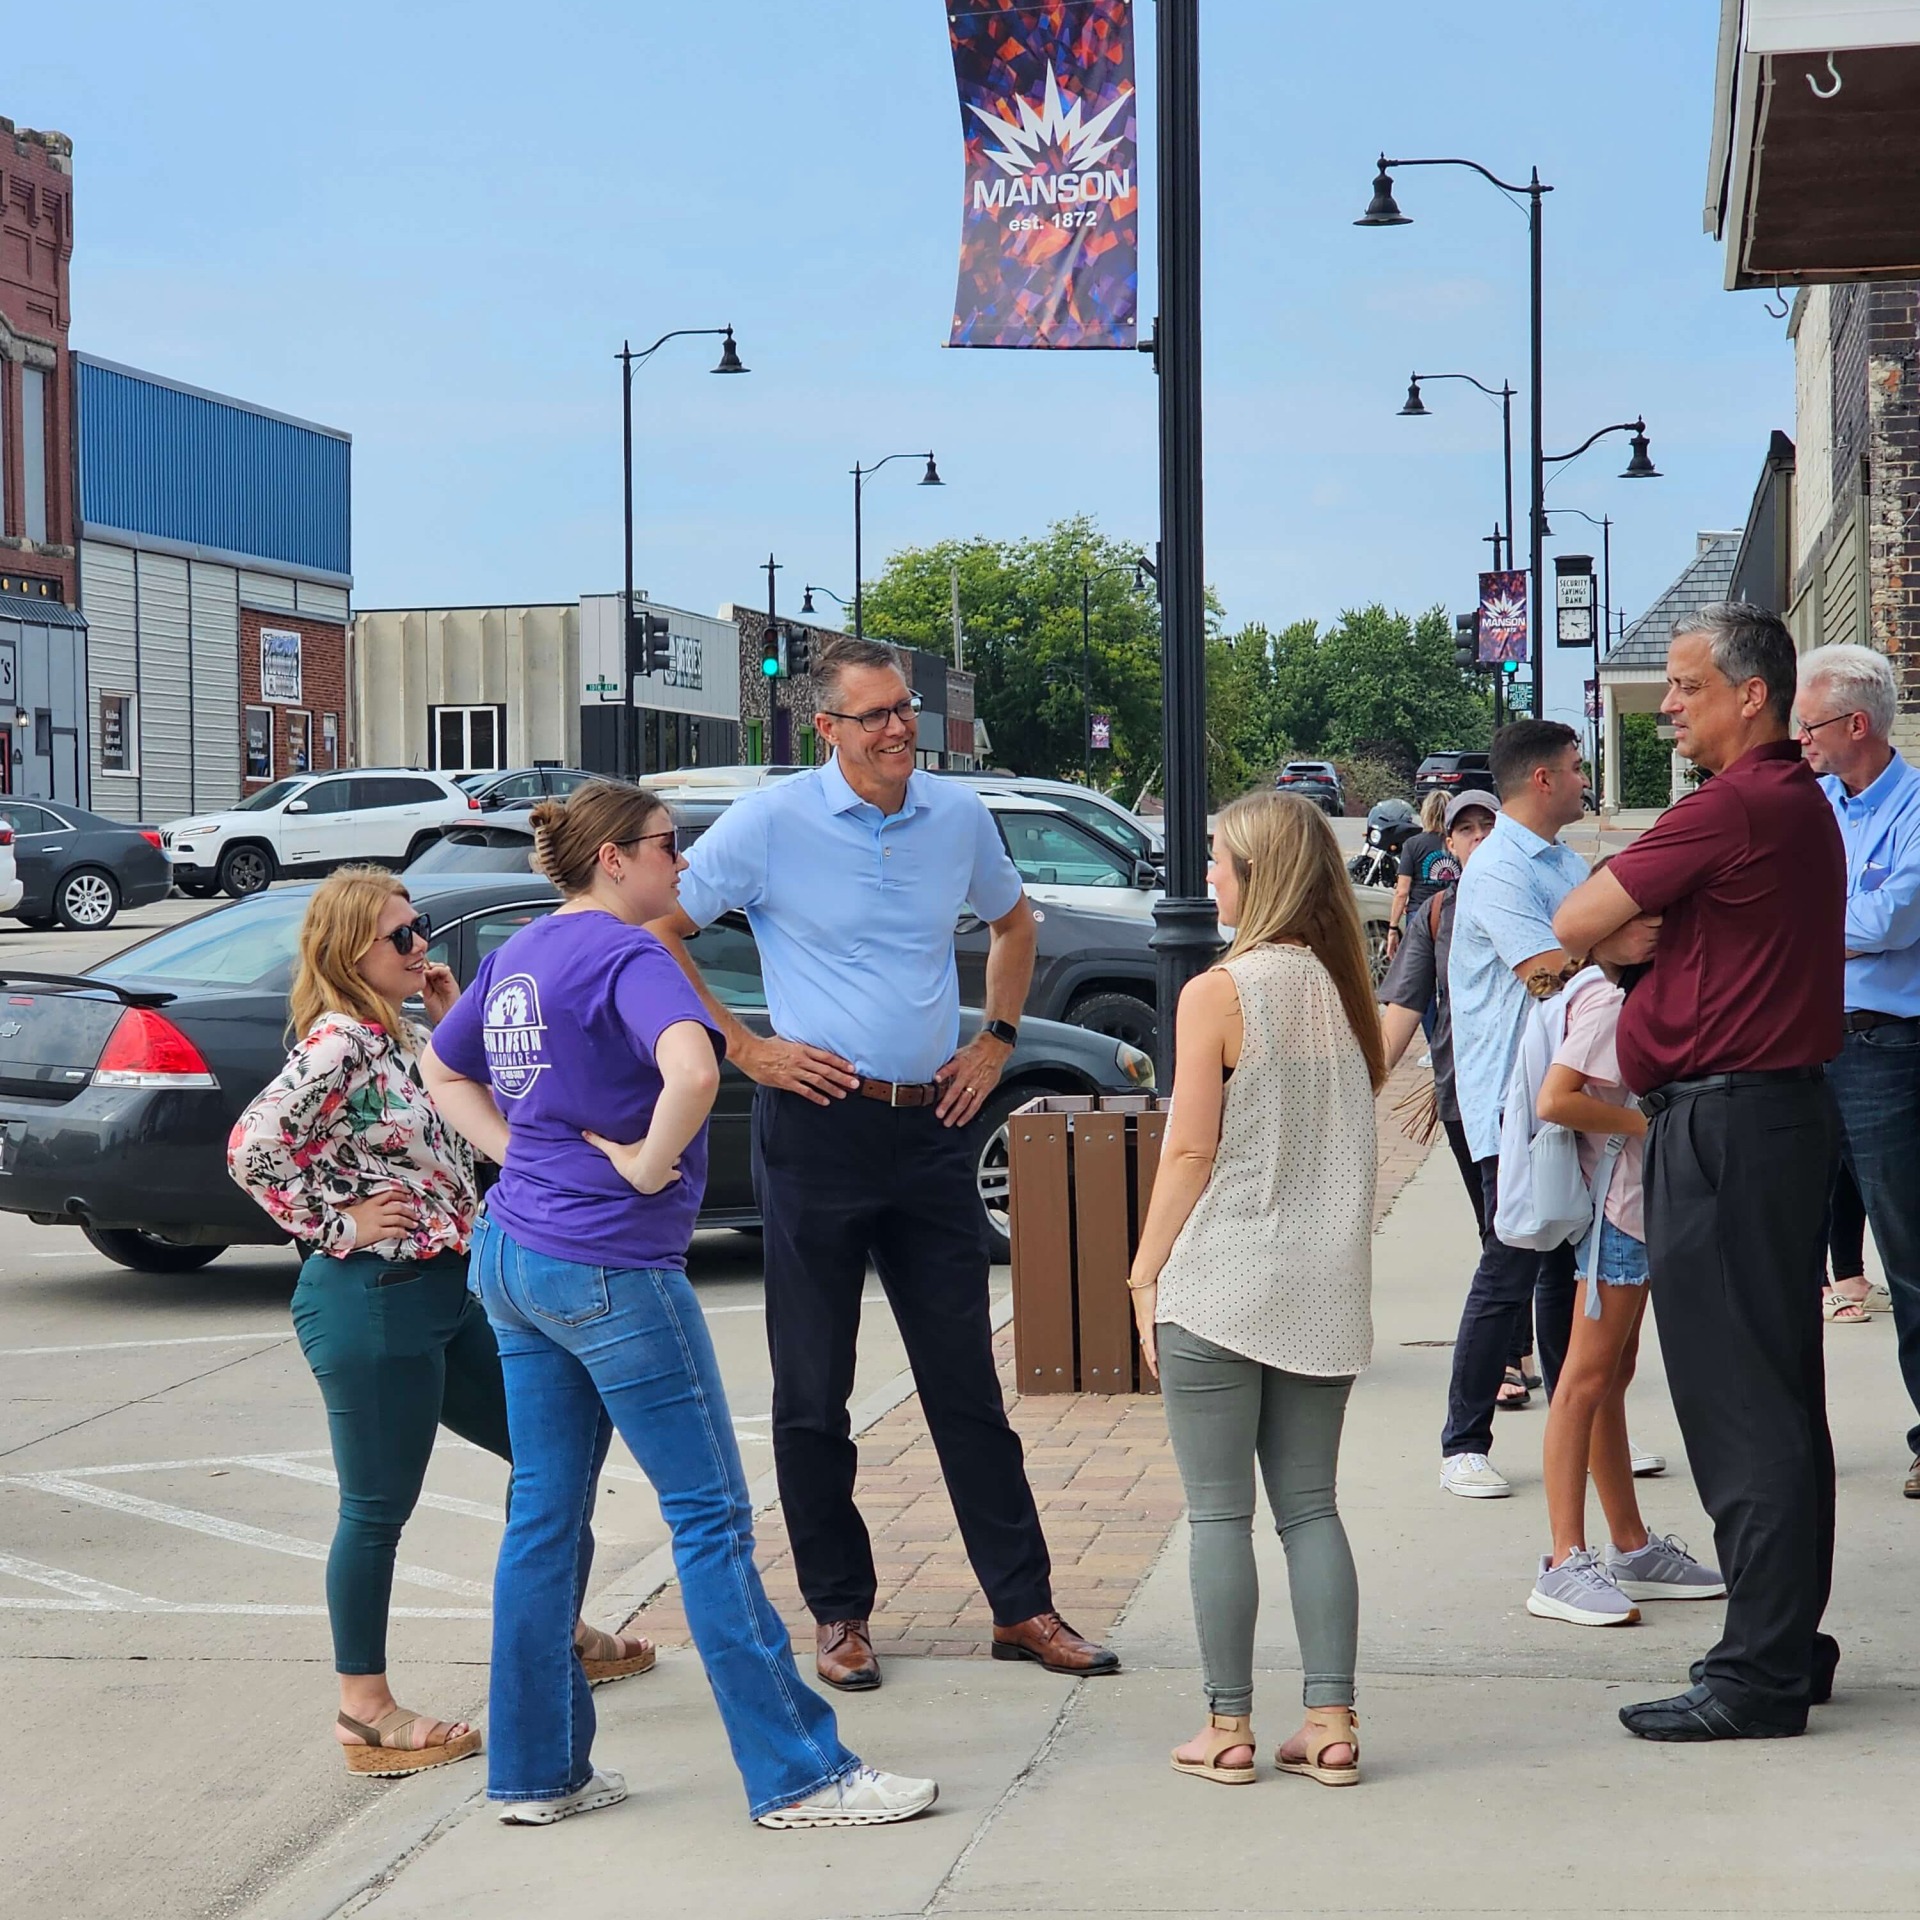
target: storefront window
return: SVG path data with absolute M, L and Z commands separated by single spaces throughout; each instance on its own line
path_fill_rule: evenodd
M 99 697 L 99 728 L 101 768 L 103 772 L 125 774 L 137 771 L 134 734 L 134 708 L 131 696 L 121 693 L 102 692 Z
M 245 776 L 248 780 L 270 780 L 273 776 L 272 727 L 272 709 L 263 706 L 246 708 L 244 716 Z
M 338 717 L 333 713 L 325 713 L 322 718 L 322 755 L 324 767 L 330 771 L 339 767 Z
M 290 774 L 302 774 L 312 770 L 311 736 L 311 714 L 296 710 L 287 713 L 287 769 Z

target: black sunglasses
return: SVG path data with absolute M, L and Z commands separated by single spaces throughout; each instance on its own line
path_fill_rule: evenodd
M 618 843 L 623 847 L 637 845 L 649 841 L 658 841 L 663 842 L 670 857 L 677 858 L 680 851 L 679 829 L 674 828 L 641 835 L 625 843 Z
M 381 937 L 391 942 L 398 955 L 405 957 L 411 953 L 416 940 L 424 944 L 430 941 L 433 931 L 429 916 L 422 914 L 411 921 L 400 926 Z

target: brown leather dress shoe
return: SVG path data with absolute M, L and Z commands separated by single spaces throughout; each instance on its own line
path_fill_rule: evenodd
M 876 1690 L 881 1684 L 881 1672 L 872 1646 L 868 1620 L 816 1622 L 816 1672 L 823 1682 L 841 1691 Z
M 1076 1675 L 1097 1675 L 1119 1671 L 1118 1655 L 1083 1638 L 1056 1612 L 1049 1611 L 1015 1624 L 993 1627 L 991 1654 L 995 1660 L 1032 1660 L 1052 1672 Z
M 1903 1494 L 1910 1499 L 1920 1499 L 1920 1455 L 1916 1455 L 1911 1464 L 1909 1472 L 1903 1486 Z

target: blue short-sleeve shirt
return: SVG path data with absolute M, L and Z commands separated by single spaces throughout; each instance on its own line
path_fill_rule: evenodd
M 972 788 L 918 771 L 910 777 L 902 810 L 889 816 L 853 792 L 835 758 L 823 767 L 786 777 L 736 800 L 690 851 L 678 894 L 681 908 L 702 927 L 729 910 L 744 910 L 758 943 L 773 1029 L 782 1037 L 832 1050 L 868 1077 L 905 1083 L 929 1082 L 959 1045 L 959 997 L 953 938 L 963 910 L 991 922 L 1014 910 L 1023 888 L 988 808 Z
M 1452 1012 L 1455 1090 L 1470 1150 L 1476 1161 L 1498 1154 L 1501 1104 L 1529 1006 L 1529 996 L 1513 968 L 1536 956 L 1559 948 L 1552 917 L 1565 897 L 1588 876 L 1586 861 L 1557 840 L 1546 840 L 1504 812 L 1468 861 L 1458 884 L 1448 976 Z

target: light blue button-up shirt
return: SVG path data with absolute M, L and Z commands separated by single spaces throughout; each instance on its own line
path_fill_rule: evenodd
M 1585 860 L 1558 841 L 1544 839 L 1503 813 L 1486 839 L 1471 853 L 1458 886 L 1448 978 L 1453 1028 L 1455 1088 L 1472 1157 L 1479 1161 L 1498 1154 L 1501 1105 L 1531 999 L 1513 969 L 1534 956 L 1559 949 L 1551 919 L 1564 898 L 1588 876 Z
M 1847 1010 L 1869 1010 L 1900 1017 L 1920 1016 L 1920 773 L 1895 752 L 1887 768 L 1856 797 L 1833 775 L 1820 781 L 1835 811 L 1845 847 L 1848 885 L 1845 944 L 1852 957 L 1846 962 L 1845 998 Z
M 773 1029 L 784 1038 L 832 1050 L 868 1077 L 905 1083 L 927 1083 L 957 1049 L 960 995 L 954 953 L 955 927 L 964 908 L 990 922 L 1013 911 L 1023 888 L 988 808 L 972 788 L 918 771 L 910 777 L 902 810 L 889 816 L 859 797 L 845 779 L 836 758 L 821 768 L 783 778 L 736 800 L 690 851 L 678 892 L 681 908 L 702 927 L 729 910 L 744 910 L 758 944 Z

